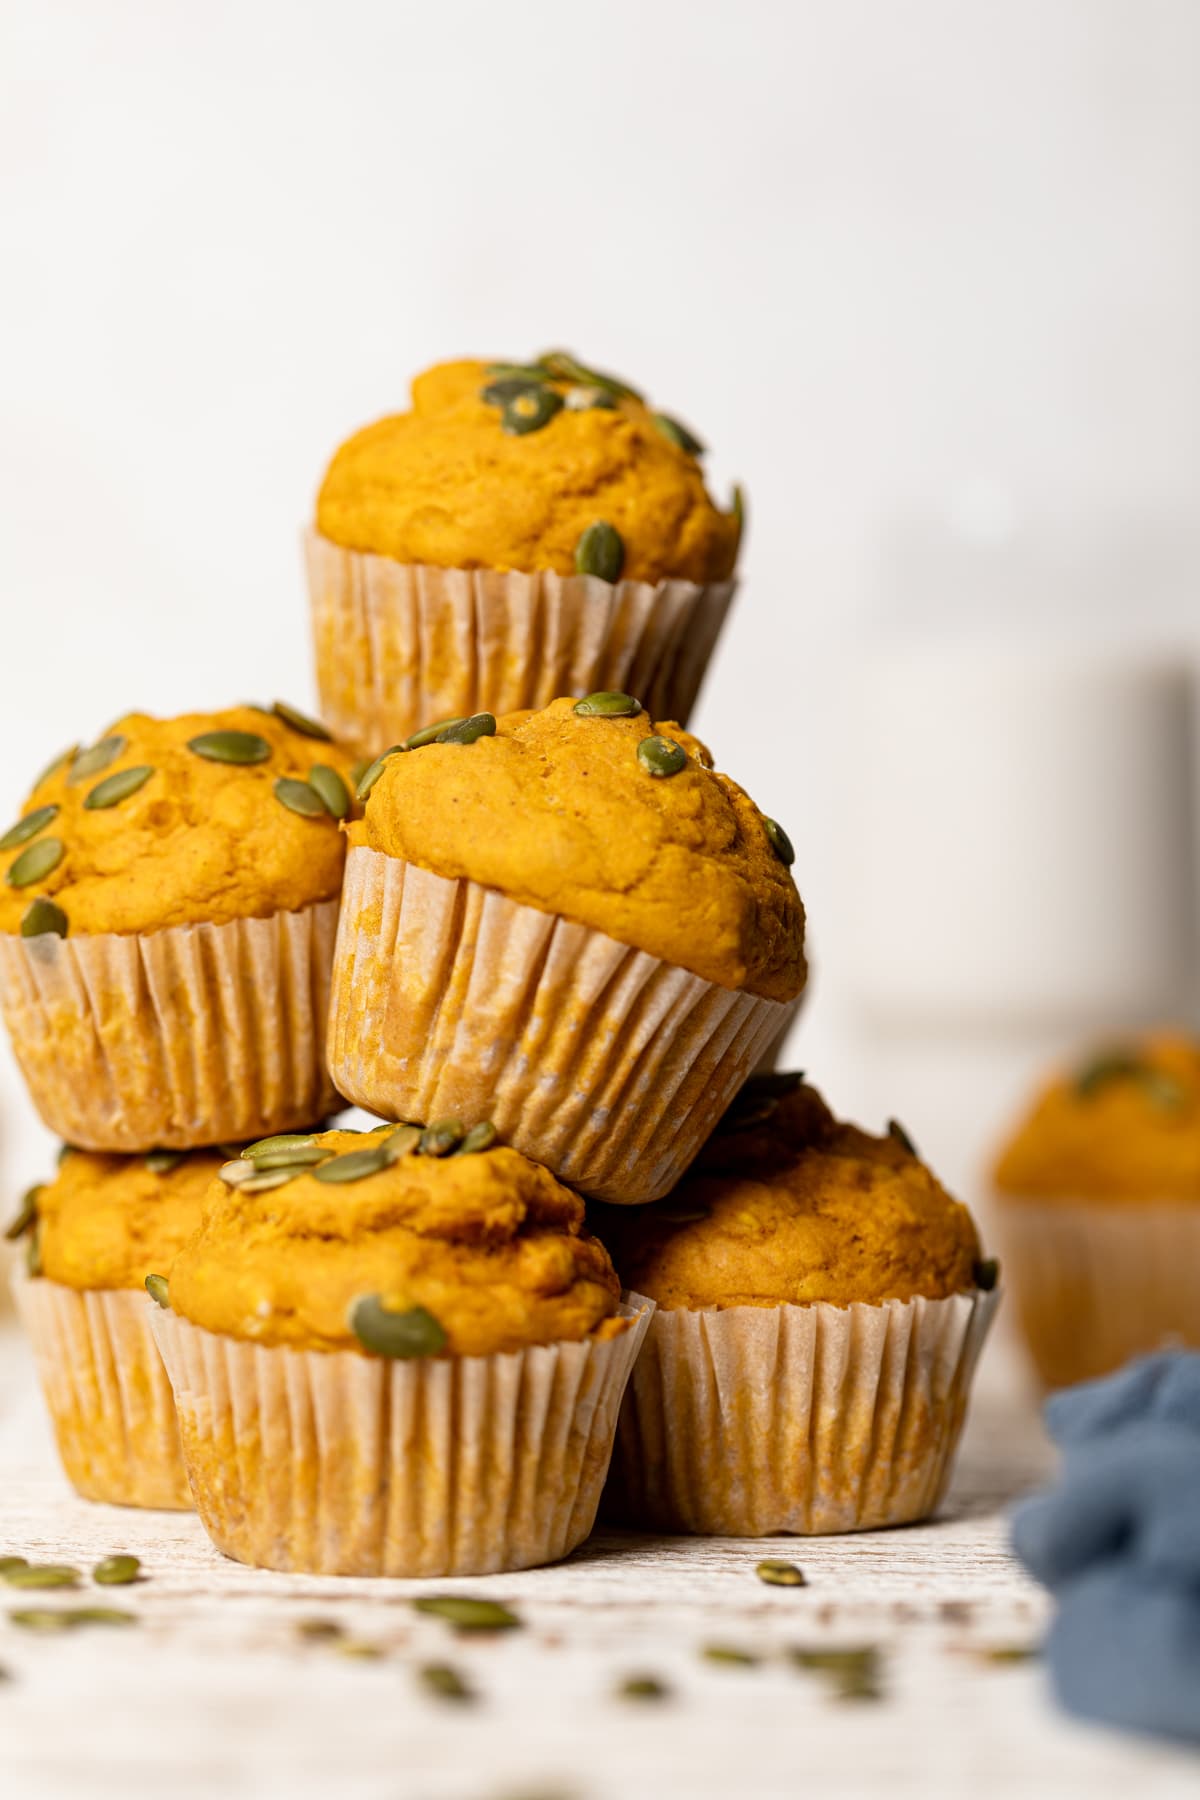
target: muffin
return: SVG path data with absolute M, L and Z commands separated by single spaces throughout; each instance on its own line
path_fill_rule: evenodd
M 591 1195 L 618 1202 L 650 1201 L 672 1187 L 735 1092 L 779 1036 L 805 983 L 804 911 L 788 868 L 794 852 L 786 836 L 729 778 L 714 771 L 708 750 L 674 724 L 654 724 L 636 698 L 603 693 L 496 720 L 484 714 L 379 761 L 364 779 L 365 816 L 352 824 L 330 1016 L 330 1070 L 340 1092 L 381 1117 L 424 1121 L 441 1116 L 491 1118 L 505 1141 Z
M 237 1560 L 271 1568 L 330 1574 L 411 1576 L 485 1573 L 551 1561 L 567 1554 L 590 1530 L 606 1472 L 620 1399 L 650 1311 L 646 1303 L 623 1308 L 609 1255 L 584 1229 L 583 1203 L 545 1170 L 496 1142 L 493 1128 L 441 1122 L 427 1129 L 383 1127 L 368 1135 L 336 1131 L 251 1146 L 209 1189 L 202 1228 L 176 1260 L 153 1325 L 174 1389 L 183 1447 L 199 1516 L 219 1549 Z
M 993 1308 L 996 1266 L 983 1262 L 969 1212 L 944 1191 L 896 1126 L 882 1139 L 835 1120 L 818 1093 L 795 1077 L 771 1076 L 749 1083 L 687 1177 L 667 1200 L 646 1209 L 595 1209 L 622 1278 L 655 1300 L 657 1307 L 622 1410 L 605 1511 L 643 1528 L 737 1536 L 844 1532 L 903 1523 L 932 1513 L 944 1490 L 964 1416 L 969 1382 Z
M 559 694 L 625 687 L 639 693 L 656 716 L 686 720 L 729 605 L 742 523 L 740 494 L 729 512 L 718 510 L 704 488 L 699 440 L 676 420 L 652 410 L 628 385 L 558 352 L 525 366 L 462 360 L 435 366 L 413 381 L 411 411 L 382 419 L 353 436 L 335 455 L 322 484 L 306 548 L 321 706 L 339 734 L 376 750 L 435 719 L 543 706 Z
M 1103 1049 L 1075 1069 L 1055 1075 L 1032 1103 L 997 1160 L 994 1173 L 996 1219 L 1023 1333 L 1041 1381 L 1052 1388 L 1105 1374 L 1134 1356 L 1171 1344 L 1200 1345 L 1200 1075 L 1200 1042 L 1184 1034 L 1164 1031 Z
M 44 1122 L 63 1139 L 88 1149 L 125 1152 L 241 1140 L 311 1122 L 334 1102 L 323 1062 L 331 960 L 345 853 L 338 821 L 352 806 L 343 757 L 320 726 L 281 704 L 272 713 L 249 706 L 161 721 L 136 712 L 117 721 L 99 742 L 58 759 L 37 781 L 18 822 L 0 838 L 0 1002 L 19 1065 Z
M 86 1499 L 121 1505 L 179 1509 L 191 1506 L 169 1383 L 149 1328 L 144 1280 L 154 1271 L 170 1272 L 179 1250 L 200 1224 L 202 1199 L 222 1161 L 219 1153 L 156 1152 L 140 1158 L 65 1151 L 54 1181 L 32 1190 L 8 1234 L 25 1243 L 27 1274 L 15 1282 L 18 1309 L 31 1341 L 64 1468 L 75 1489 Z

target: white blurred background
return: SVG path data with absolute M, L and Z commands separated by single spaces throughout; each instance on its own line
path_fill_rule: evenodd
M 132 704 L 163 712 L 312 692 L 298 542 L 327 455 L 354 426 L 405 403 L 410 374 L 448 354 L 524 355 L 557 343 L 630 376 L 707 438 L 715 493 L 742 478 L 752 499 L 743 595 L 695 721 L 719 760 L 795 838 L 816 973 L 794 1051 L 840 1106 L 873 1124 L 895 1112 L 947 1178 L 970 1189 L 980 1157 L 1044 1054 L 1144 1015 L 1189 1014 L 1195 998 L 1194 818 L 1187 778 L 1190 666 L 1200 654 L 1200 11 L 1195 0 L 515 0 L 338 0 L 0 0 L 0 605 L 0 812 L 15 814 L 34 770 Z M 0 1052 L 0 1176 L 9 1190 L 44 1171 L 49 1141 L 32 1119 L 5 1047 Z

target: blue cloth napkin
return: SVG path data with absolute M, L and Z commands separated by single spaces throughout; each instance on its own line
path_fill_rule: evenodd
M 1063 1705 L 1084 1717 L 1200 1743 L 1200 1353 L 1171 1352 L 1142 1359 L 1111 1377 L 1058 1392 L 1046 1403 L 1047 1426 L 1065 1454 L 1059 1486 L 1022 1504 L 1012 1525 L 1014 1548 L 1032 1574 L 1055 1593 L 1060 1607 L 1045 1647 L 1052 1678 Z

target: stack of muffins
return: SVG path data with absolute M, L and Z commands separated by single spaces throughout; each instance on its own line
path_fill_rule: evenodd
M 896 1124 L 880 1139 L 835 1121 L 814 1089 L 772 1067 L 805 985 L 804 911 L 791 874 L 793 845 L 683 727 L 731 599 L 743 510 L 711 503 L 691 429 L 649 407 L 629 385 L 555 351 L 529 364 L 449 363 L 415 382 L 412 411 L 360 432 L 332 460 L 307 548 L 323 725 L 281 703 L 163 721 L 133 714 L 53 763 L 0 843 L 0 1004 L 35 1105 L 65 1145 L 56 1179 L 29 1194 L 11 1231 L 27 1249 L 17 1291 L 68 1475 L 85 1497 L 141 1506 L 194 1506 L 220 1549 L 258 1566 L 327 1573 L 443 1576 L 518 1568 L 564 1556 L 589 1533 L 600 1504 L 628 1524 L 739 1535 L 860 1529 L 924 1516 L 944 1488 L 996 1287 L 967 1211 L 943 1191 Z M 365 1133 L 330 1125 L 347 1101 L 382 1121 Z

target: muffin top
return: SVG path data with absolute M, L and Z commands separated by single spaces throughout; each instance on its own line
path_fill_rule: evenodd
M 977 1270 L 979 1243 L 969 1212 L 948 1195 L 899 1134 L 878 1138 L 836 1120 L 814 1088 L 798 1085 L 786 1092 L 787 1077 L 769 1077 L 744 1089 L 694 1167 L 667 1199 L 644 1208 L 594 1210 L 594 1219 L 609 1241 L 623 1282 L 669 1310 L 827 1302 L 838 1304 L 952 1295 L 994 1280 L 994 1271 Z
M 31 935 L 147 932 L 170 926 L 291 912 L 339 894 L 345 846 L 335 813 L 352 802 L 343 777 L 347 761 L 320 726 L 286 707 L 287 717 L 247 705 L 162 720 L 134 712 L 116 721 L 97 744 L 65 754 L 38 779 L 16 824 L 0 837 L 0 931 Z M 322 766 L 325 801 L 307 781 L 315 765 Z
M 339 1130 L 283 1140 L 282 1156 L 308 1154 L 322 1160 L 272 1172 L 272 1149 L 256 1147 L 209 1186 L 202 1227 L 174 1264 L 168 1296 L 173 1310 L 204 1329 L 262 1343 L 327 1351 L 377 1349 L 371 1326 L 416 1332 L 414 1353 L 481 1355 L 619 1331 L 619 1286 L 606 1250 L 584 1230 L 584 1203 L 543 1168 L 504 1146 L 443 1156 L 419 1151 L 435 1132 L 456 1133 L 443 1121 L 425 1134 L 403 1124 L 366 1135 Z M 279 1173 L 283 1185 L 271 1187 L 269 1173 Z
M 995 1172 L 996 1187 L 1014 1197 L 1112 1200 L 1200 1200 L 1200 1042 L 1184 1034 L 1164 1031 L 1103 1049 L 1073 1070 L 1056 1075 L 1036 1098 L 998 1159 Z
M 169 1273 L 181 1248 L 200 1224 L 204 1196 L 223 1161 L 219 1151 L 153 1152 L 146 1156 L 121 1156 L 68 1150 L 53 1181 L 35 1190 L 38 1271 L 49 1279 L 76 1289 L 141 1289 L 148 1273 Z
M 652 582 L 672 576 L 705 583 L 726 578 L 734 568 L 741 528 L 740 501 L 729 514 L 718 510 L 707 493 L 697 457 L 701 448 L 685 427 L 651 409 L 627 385 L 584 368 L 564 353 L 551 353 L 536 365 L 519 366 L 464 360 L 437 365 L 413 381 L 411 412 L 389 416 L 357 433 L 338 450 L 327 472 L 317 502 L 317 529 L 337 545 L 410 563 L 455 568 L 589 573 Z M 599 521 L 618 535 L 593 536 L 581 551 L 580 540 Z
M 447 877 L 468 878 L 542 911 L 559 914 L 721 985 L 790 1001 L 805 985 L 804 911 L 789 870 L 791 843 L 734 782 L 713 770 L 708 749 L 673 723 L 654 724 L 633 698 L 602 694 L 581 702 L 559 699 L 543 710 L 482 719 L 491 733 L 470 742 L 433 742 L 388 758 L 369 795 L 364 818 L 350 826 L 349 839 Z

